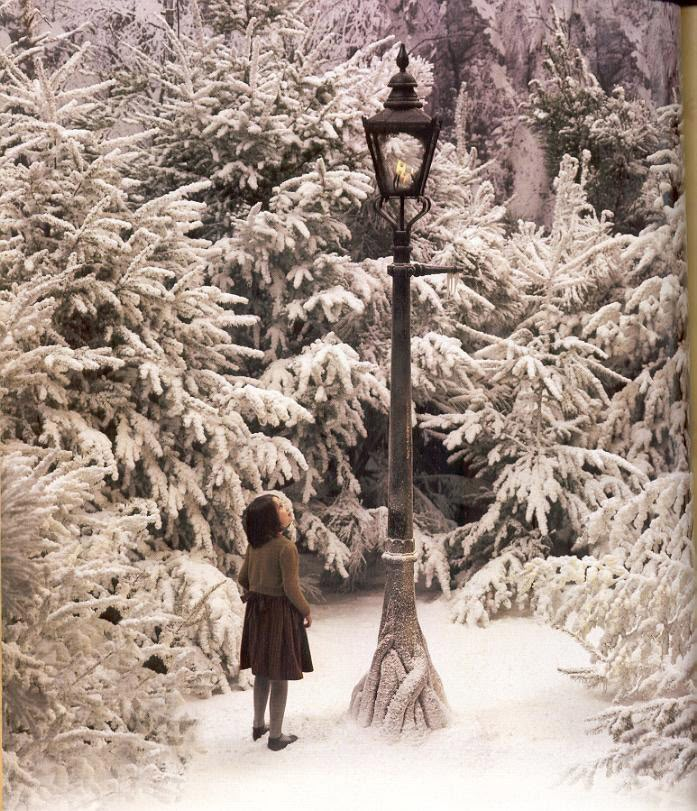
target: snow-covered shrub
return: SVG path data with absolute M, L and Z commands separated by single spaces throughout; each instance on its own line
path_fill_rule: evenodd
M 160 657 L 166 667 L 181 660 L 184 648 L 192 648 L 195 654 L 189 657 L 189 672 L 182 689 L 191 694 L 206 698 L 211 693 L 230 692 L 230 685 L 238 683 L 239 672 L 239 653 L 242 631 L 244 608 L 235 582 L 224 575 L 200 553 L 164 551 L 150 556 L 136 565 L 147 575 L 149 598 L 156 601 L 173 620 L 157 629 L 156 644 L 150 648 L 151 655 Z
M 464 351 L 460 339 L 429 330 L 425 335 L 412 337 L 411 343 L 413 399 L 416 407 L 438 408 L 446 410 L 461 397 L 463 391 L 475 391 L 475 385 L 472 379 L 477 377 L 478 369 L 476 362 Z
M 591 654 L 591 667 L 560 670 L 590 686 L 601 686 L 613 696 L 613 706 L 591 720 L 596 731 L 609 731 L 615 744 L 607 756 L 594 763 L 578 765 L 571 776 L 591 780 L 598 768 L 610 773 L 626 769 L 632 781 L 648 775 L 670 785 L 697 767 L 697 643 L 694 621 L 695 584 L 691 524 L 690 475 L 687 471 L 661 475 L 630 499 L 614 497 L 591 516 L 584 541 L 595 553 L 578 557 L 566 556 L 528 561 L 518 581 L 520 605 L 531 604 L 536 614 L 575 637 Z
M 285 30 L 290 34 L 298 25 L 298 12 L 304 3 L 300 0 L 199 0 L 192 5 L 192 15 L 202 17 L 216 34 L 224 34 L 233 41 L 236 35 L 244 35 L 252 22 L 258 29 L 265 30 L 268 26 L 271 34 L 277 36 Z
M 450 609 L 450 617 L 453 622 L 465 623 L 471 626 L 486 627 L 490 621 L 499 611 L 511 608 L 519 596 L 520 578 L 525 562 L 529 560 L 543 559 L 549 550 L 549 545 L 539 540 L 542 533 L 528 530 L 523 534 L 524 527 L 520 527 L 522 539 L 512 543 L 471 575 L 456 575 L 455 582 L 460 586 L 455 592 Z M 456 531 L 443 541 L 444 546 L 458 536 Z
M 305 544 L 311 551 L 318 551 L 325 560 L 324 570 L 344 577 L 341 589 L 351 590 L 365 583 L 371 567 L 375 565 L 384 550 L 387 537 L 388 511 L 385 506 L 367 509 L 362 506 L 356 495 L 347 489 L 327 506 L 312 500 L 304 511 L 298 524 Z M 449 524 L 437 510 L 438 522 L 435 528 L 428 521 L 428 512 L 423 509 L 416 513 L 414 523 L 414 540 L 417 557 L 414 570 L 415 582 L 423 575 L 427 588 L 436 578 L 444 593 L 450 594 L 450 574 L 449 563 L 442 536 L 435 531 Z
M 137 549 L 143 546 L 148 524 L 158 519 L 153 504 L 111 505 L 104 497 L 106 469 L 72 457 L 67 451 L 37 449 L 16 443 L 4 446 L 0 471 L 2 499 L 3 691 L 3 747 L 5 807 L 15 809 L 50 807 L 56 796 L 71 790 L 78 805 L 125 789 L 133 791 L 148 790 L 167 797 L 174 789 L 188 749 L 189 718 L 175 716 L 182 699 L 179 688 L 185 664 L 195 651 L 181 647 L 167 670 L 157 665 L 151 654 L 153 629 L 174 619 L 135 587 L 142 574 L 132 561 Z
M 435 578 L 443 594 L 449 597 L 451 593 L 451 584 L 450 561 L 446 544 L 446 533 L 423 529 L 423 514 L 414 521 L 414 541 L 416 557 L 414 572 L 415 583 L 423 575 L 425 587 L 430 588 Z
M 324 570 L 334 572 L 345 578 L 343 587 L 352 588 L 363 581 L 368 566 L 382 550 L 386 536 L 386 507 L 366 510 L 361 504 L 356 493 L 348 488 L 327 506 L 317 502 L 310 502 L 307 510 L 303 512 L 299 525 L 307 547 L 312 550 L 318 550 L 325 559 Z

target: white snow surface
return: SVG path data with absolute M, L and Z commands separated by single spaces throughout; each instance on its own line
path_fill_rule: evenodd
M 643 789 L 629 790 L 623 777 L 598 775 L 591 788 L 561 782 L 566 768 L 596 759 L 610 750 L 613 742 L 605 735 L 587 735 L 585 720 L 611 704 L 601 690 L 591 691 L 556 669 L 589 664 L 589 655 L 573 638 L 534 619 L 511 614 L 497 618 L 485 629 L 450 623 L 445 596 L 417 595 L 418 616 L 435 666 L 442 680 L 453 715 L 449 727 L 390 744 L 376 728 L 359 728 L 347 714 L 352 689 L 367 669 L 376 645 L 382 600 L 382 590 L 330 596 L 325 604 L 313 606 L 313 625 L 308 631 L 315 671 L 290 684 L 283 732 L 297 734 L 300 740 L 277 753 L 266 748 L 267 737 L 252 741 L 252 691 L 243 689 L 186 704 L 186 712 L 199 718 L 197 751 L 189 765 L 176 803 L 128 796 L 108 804 L 109 811 L 176 809 L 212 811 L 280 805 L 293 809 L 379 809 L 389 804 L 402 810 L 430 808 L 494 811 L 501 809 L 630 810 L 695 808 L 696 781 L 663 791 L 649 781 Z

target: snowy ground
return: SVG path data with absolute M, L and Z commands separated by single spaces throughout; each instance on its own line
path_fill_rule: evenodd
M 328 603 L 312 607 L 314 622 L 308 633 L 316 672 L 290 684 L 284 732 L 297 734 L 300 740 L 280 752 L 269 751 L 264 738 L 255 742 L 251 738 L 252 691 L 239 691 L 190 704 L 187 711 L 199 717 L 199 751 L 190 764 L 178 804 L 166 805 L 151 800 L 138 806 L 131 796 L 113 808 L 158 810 L 266 808 L 282 803 L 289 809 L 378 809 L 398 806 L 401 811 L 426 808 L 490 810 L 507 809 L 621 811 L 625 809 L 689 809 L 697 807 L 696 783 L 668 792 L 650 788 L 639 794 L 622 787 L 623 780 L 598 778 L 591 790 L 559 783 L 567 767 L 593 759 L 611 748 L 608 737 L 586 734 L 585 718 L 603 709 L 609 702 L 600 691 L 591 692 L 555 668 L 588 664 L 588 655 L 573 639 L 532 619 L 510 616 L 496 620 L 485 630 L 450 624 L 444 597 L 418 596 L 418 615 L 453 712 L 452 724 L 418 741 L 385 742 L 376 730 L 358 728 L 345 714 L 353 687 L 367 668 L 375 647 L 383 591 L 370 592 L 330 597 Z

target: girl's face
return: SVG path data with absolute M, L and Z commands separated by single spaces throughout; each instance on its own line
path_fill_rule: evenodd
M 283 505 L 279 498 L 274 499 L 277 509 L 277 513 L 282 529 L 286 529 L 292 522 L 292 515 Z

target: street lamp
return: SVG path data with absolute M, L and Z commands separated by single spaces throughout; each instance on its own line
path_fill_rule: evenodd
M 406 50 L 402 43 L 397 58 L 397 64 L 400 70 L 387 84 L 392 89 L 385 103 L 385 109 L 369 119 L 363 118 L 363 124 L 370 153 L 373 161 L 379 192 L 377 203 L 380 214 L 392 223 L 394 230 L 394 259 L 396 263 L 408 263 L 410 259 L 409 236 L 411 226 L 430 209 L 430 202 L 423 194 L 441 125 L 439 116 L 432 118 L 422 110 L 423 103 L 416 94 L 416 81 L 406 70 L 409 62 Z M 405 221 L 405 202 L 408 197 L 421 202 L 421 211 L 409 221 Z M 395 220 L 386 213 L 385 204 L 395 198 L 399 200 L 399 220 Z
M 377 648 L 368 671 L 353 689 L 349 713 L 363 726 L 376 725 L 395 735 L 407 729 L 434 729 L 447 725 L 448 707 L 441 681 L 432 663 L 416 613 L 414 581 L 413 498 L 413 471 L 410 330 L 410 276 L 457 271 L 453 268 L 410 262 L 410 236 L 412 225 L 430 210 L 430 200 L 423 194 L 441 125 L 439 117 L 432 118 L 420 109 L 423 105 L 416 92 L 416 81 L 406 70 L 409 62 L 406 49 L 402 43 L 396 60 L 400 70 L 390 81 L 391 92 L 382 111 L 363 122 L 379 191 L 375 201 L 376 211 L 393 226 L 393 263 L 387 269 L 393 280 L 392 298 L 391 396 L 389 433 L 388 536 L 383 556 L 386 566 L 386 583 Z M 414 200 L 420 207 L 415 215 L 407 219 L 406 200 Z M 399 203 L 396 217 L 389 213 L 388 205 L 393 199 Z

